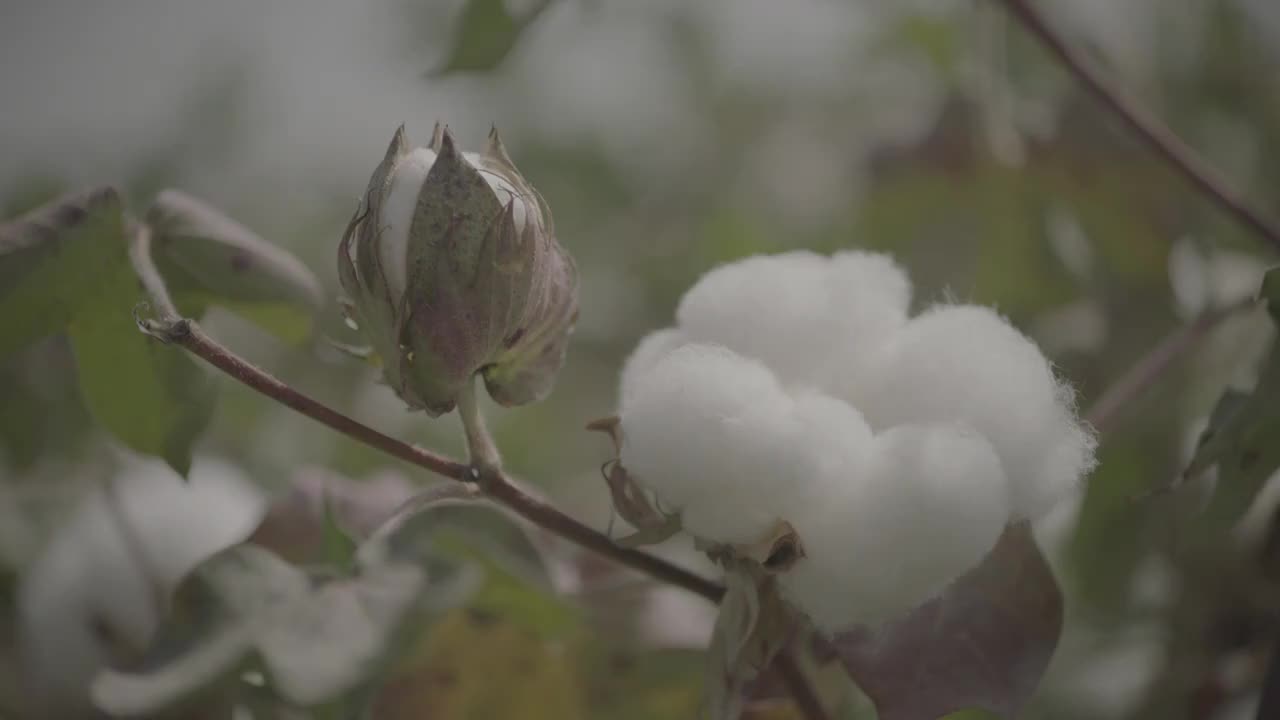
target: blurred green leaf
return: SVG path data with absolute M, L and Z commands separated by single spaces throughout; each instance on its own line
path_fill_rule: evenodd
M 476 553 L 515 578 L 532 586 L 551 590 L 551 581 L 545 558 L 520 520 L 502 506 L 477 496 L 465 486 L 450 484 L 435 487 L 422 493 L 380 532 L 392 557 L 409 562 L 441 552 L 443 542 L 445 551 Z
M 116 270 L 127 265 L 121 200 L 114 188 L 102 187 L 62 197 L 0 226 L 0 358 L 33 341 L 64 329 L 82 307 L 104 299 L 104 285 L 111 281 Z
M 167 190 L 159 194 L 147 212 L 146 221 L 154 232 L 153 249 L 154 258 L 172 294 L 179 298 L 184 310 L 190 307 L 202 308 L 210 304 L 222 305 L 289 342 L 297 342 L 309 337 L 315 314 L 326 305 L 319 280 L 298 258 L 265 240 L 241 224 L 204 202 L 176 190 Z
M 1201 520 L 1204 528 L 1210 531 L 1226 531 L 1244 515 L 1269 477 L 1280 467 L 1280 389 L 1280 343 L 1272 348 L 1262 370 L 1257 386 L 1248 395 L 1228 388 L 1211 413 L 1210 423 L 1200 437 L 1197 450 L 1186 471 L 1186 476 L 1194 477 L 1216 465 L 1218 469 L 1218 478 L 1211 498 Z
M 561 643 L 547 640 L 501 616 L 470 610 L 449 613 L 423 640 L 414 655 L 398 668 L 380 692 L 373 715 L 381 720 L 411 720 L 428 717 L 438 720 L 580 720 L 588 718 L 583 693 L 573 660 Z
M 703 687 L 707 666 L 705 652 L 689 650 L 654 650 L 643 652 L 625 652 L 610 648 L 596 648 L 582 653 L 581 664 L 592 702 L 591 717 L 600 720 L 650 720 L 654 718 L 696 718 L 702 707 L 704 695 Z
M 555 595 L 546 558 L 521 521 L 504 508 L 487 500 L 477 498 L 465 488 L 450 485 L 439 487 L 425 493 L 385 533 L 392 556 L 406 561 L 439 555 L 447 556 L 483 570 L 485 576 L 467 606 L 474 610 L 502 617 L 547 638 L 564 637 L 577 628 L 577 613 Z
M 518 18 L 508 11 L 505 0 L 468 0 L 461 13 L 455 30 L 453 45 L 448 56 L 439 68 L 431 74 L 437 76 L 460 72 L 491 70 L 499 65 L 512 51 L 524 30 L 544 11 L 550 6 L 552 0 L 536 0 L 524 16 Z
M 112 269 L 104 281 L 102 300 L 82 308 L 70 324 L 69 334 L 76 357 L 82 395 L 93 417 L 123 443 L 140 452 L 163 457 L 174 470 L 185 477 L 190 467 L 193 444 L 212 417 L 217 391 L 210 377 L 186 354 L 138 331 L 132 315 L 133 309 L 143 299 L 130 266 L 126 265 Z
M 340 525 L 331 499 L 326 494 L 322 499 L 321 540 L 321 556 L 327 564 L 342 568 L 348 568 L 354 562 L 358 548 L 358 543 L 344 531 Z

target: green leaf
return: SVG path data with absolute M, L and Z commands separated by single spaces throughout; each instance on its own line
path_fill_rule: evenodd
M 344 568 L 349 567 L 354 560 L 358 549 L 358 543 L 347 534 L 340 525 L 336 516 L 332 501 L 328 495 L 323 495 L 322 500 L 321 539 L 322 557 L 328 564 Z
M 95 419 L 126 445 L 142 453 L 160 456 L 184 478 L 190 468 L 193 444 L 212 417 L 217 392 L 211 379 L 186 353 L 139 332 L 132 315 L 133 308 L 143 299 L 131 269 L 127 264 L 113 269 L 104 277 L 101 300 L 82 308 L 69 325 L 69 335 L 77 361 L 81 391 L 85 402 Z
M 399 516 L 380 531 L 378 542 L 385 543 L 391 556 L 410 562 L 439 553 L 443 541 L 446 551 L 474 553 L 490 559 L 496 567 L 530 585 L 547 589 L 551 588 L 550 574 L 543 553 L 535 544 L 522 522 L 503 507 L 477 496 L 466 487 L 452 484 L 433 488 L 421 494 Z
M 579 628 L 577 611 L 556 597 L 545 557 L 522 522 L 503 507 L 476 496 L 466 488 L 455 485 L 437 487 L 423 494 L 380 534 L 390 554 L 407 561 L 422 562 L 422 558 L 447 558 L 459 565 L 484 571 L 469 591 L 468 608 L 506 619 L 545 638 L 563 638 Z
M 115 269 L 126 265 L 123 211 L 118 193 L 111 187 L 102 187 L 62 197 L 15 220 L 0 225 L 0 358 L 36 340 L 62 330 L 84 305 L 102 298 L 103 285 L 110 282 Z
M 513 50 L 524 30 L 551 4 L 550 0 L 536 0 L 536 4 L 521 18 L 515 17 L 508 11 L 504 0 L 469 0 L 462 11 L 456 27 L 453 47 L 441 67 L 431 74 L 437 76 L 459 72 L 490 70 L 498 66 Z
M 1267 480 L 1280 466 L 1280 376 L 1280 343 L 1276 343 L 1269 354 L 1256 387 L 1250 394 L 1228 388 L 1211 413 L 1209 425 L 1201 435 L 1197 450 L 1186 471 L 1186 476 L 1193 477 L 1216 465 L 1218 469 L 1218 478 L 1211 498 L 1201 520 L 1202 529 L 1212 533 L 1230 529 L 1246 512 Z
M 1280 325 L 1280 267 L 1272 267 L 1265 272 L 1261 285 L 1259 296 L 1266 304 L 1269 314 L 1275 324 Z
M 147 212 L 146 221 L 154 233 L 153 248 L 154 258 L 172 294 L 179 298 L 180 304 L 201 307 L 211 303 L 221 305 L 291 342 L 297 342 L 309 336 L 315 313 L 324 307 L 324 293 L 318 278 L 297 258 L 206 203 L 176 190 L 166 190 L 158 195 Z

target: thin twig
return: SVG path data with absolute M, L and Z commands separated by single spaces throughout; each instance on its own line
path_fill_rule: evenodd
M 1153 385 L 1172 365 L 1222 321 L 1238 313 L 1256 306 L 1256 300 L 1251 300 L 1210 310 L 1202 314 L 1194 321 L 1175 330 L 1150 349 L 1119 378 L 1107 387 L 1086 413 L 1085 418 L 1100 435 L 1109 428 L 1121 412 L 1132 405 L 1133 401 Z
M 238 356 L 211 338 L 191 319 L 181 319 L 166 325 L 158 321 L 143 321 L 145 330 L 189 351 L 241 383 L 290 408 L 364 444 L 411 464 L 456 481 L 473 482 L 479 479 L 469 464 L 409 444 L 373 429 L 327 406 L 289 386 Z M 719 585 L 657 557 L 639 551 L 618 547 L 609 538 L 518 487 L 509 475 L 498 471 L 484 489 L 489 496 L 503 503 L 534 524 L 624 565 L 714 601 L 718 600 L 723 590 Z
M 804 720 L 828 720 L 829 716 L 816 692 L 790 649 L 783 649 L 774 657 L 772 665 L 793 699 Z
M 1130 98 L 1080 54 L 1071 48 L 1049 25 L 1041 12 L 1033 6 L 1031 0 L 1001 0 L 1009 12 L 1056 57 L 1070 73 L 1098 100 L 1109 109 L 1140 138 L 1193 185 L 1276 249 L 1280 250 L 1280 226 L 1253 207 L 1213 168 L 1158 119 Z
M 177 320 L 181 315 L 170 295 L 167 287 L 155 264 L 152 254 L 152 232 L 150 227 L 144 223 L 137 223 L 131 230 L 130 240 L 128 250 L 131 263 L 136 275 L 161 321 L 170 322 Z

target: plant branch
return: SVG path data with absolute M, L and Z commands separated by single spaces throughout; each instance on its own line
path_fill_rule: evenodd
M 1257 300 L 1251 299 L 1243 302 L 1206 311 L 1191 323 L 1181 327 L 1169 334 L 1147 352 L 1122 375 L 1104 390 L 1085 415 L 1085 420 L 1091 424 L 1101 436 L 1114 423 L 1117 416 L 1156 382 L 1170 367 L 1214 328 L 1227 318 L 1256 306 Z
M 238 356 L 211 338 L 192 319 L 180 318 L 167 323 L 161 320 L 141 320 L 140 325 L 147 333 L 182 347 L 243 384 L 270 398 L 347 436 L 408 463 L 456 481 L 473 482 L 479 479 L 470 465 L 404 442 L 373 429 L 327 406 L 289 386 Z M 619 547 L 609 538 L 522 489 L 505 473 L 496 470 L 491 480 L 484 485 L 485 492 L 534 524 L 626 566 L 714 601 L 718 600 L 723 590 L 719 585 L 657 557 L 638 551 Z
M 1143 141 L 1194 186 L 1224 209 L 1238 221 L 1259 235 L 1274 248 L 1280 250 L 1280 226 L 1253 207 L 1213 168 L 1157 118 L 1135 102 L 1069 45 L 1050 27 L 1042 13 L 1028 0 L 1001 0 L 1007 9 L 1096 99 L 1109 109 Z
M 774 658 L 772 666 L 793 698 L 801 716 L 807 720 L 828 720 L 829 716 L 820 699 L 791 650 L 783 648 Z

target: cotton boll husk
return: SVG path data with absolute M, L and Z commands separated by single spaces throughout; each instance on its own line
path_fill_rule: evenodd
M 91 493 L 22 577 L 17 596 L 21 655 L 30 694 L 43 710 L 60 715 L 88 706 L 87 685 L 98 668 L 108 660 L 110 651 L 94 627 L 105 627 L 111 635 L 134 647 L 145 643 L 158 622 L 150 582 L 117 525 L 111 502 L 102 490 Z M 198 459 L 186 481 L 158 462 L 141 463 L 117 476 L 115 485 L 123 512 L 147 554 L 148 569 L 167 591 L 202 560 L 248 537 L 266 512 L 266 498 L 235 467 L 216 461 Z
M 635 480 L 656 493 L 664 510 L 680 513 L 685 531 L 718 543 L 749 544 L 762 540 L 779 523 L 790 499 L 813 488 L 813 478 L 830 453 L 841 447 L 828 437 L 846 437 L 852 446 L 870 433 L 860 415 L 839 401 L 807 395 L 798 402 L 786 393 L 767 366 L 720 346 L 689 344 L 670 351 L 637 379 L 631 399 L 620 414 L 623 440 L 621 463 Z
M 907 423 L 941 421 L 967 422 L 984 435 L 997 451 L 1010 482 L 1015 517 L 1037 518 L 1072 490 L 1093 465 L 1094 437 L 1076 418 L 1071 390 L 1057 381 L 1050 366 L 1036 345 L 988 308 L 973 306 L 942 306 L 911 320 L 879 351 L 863 373 L 848 386 L 846 398 L 862 411 L 873 428 L 881 429 Z
M 755 256 L 715 268 L 702 277 L 684 296 L 677 311 L 678 325 L 692 341 L 719 344 L 767 363 L 785 384 L 820 385 L 833 371 L 848 372 L 905 322 L 911 287 L 904 273 L 888 256 L 862 252 L 843 252 L 829 258 L 805 250 L 769 256 Z
M 624 364 L 620 378 L 619 407 L 625 410 L 642 377 L 651 371 L 656 362 L 676 348 L 688 342 L 682 332 L 673 327 L 653 332 L 643 338 Z
M 892 619 L 940 593 L 950 582 L 979 563 L 995 544 L 1009 518 L 1008 487 L 996 452 L 980 434 L 963 424 L 901 425 L 877 435 L 861 462 L 829 466 L 817 485 L 822 488 L 808 508 L 792 508 L 789 519 L 798 535 L 805 554 L 793 567 L 778 576 L 785 596 L 825 632 L 835 632 L 860 624 L 873 624 Z

